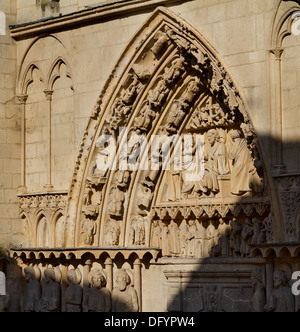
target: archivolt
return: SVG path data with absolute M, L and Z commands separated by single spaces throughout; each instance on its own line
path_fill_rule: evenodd
M 127 138 L 119 134 L 118 127 L 127 127 L 129 135 L 137 133 L 147 137 L 150 142 L 150 135 L 158 135 L 164 132 L 170 135 L 175 133 L 180 135 L 184 132 L 195 109 L 208 95 L 219 103 L 233 121 L 232 126 L 236 123 L 244 124 L 244 132 L 253 154 L 258 154 L 255 134 L 244 102 L 234 82 L 210 45 L 196 30 L 164 8 L 158 8 L 144 25 L 125 49 L 98 99 L 87 126 L 81 146 L 72 181 L 67 209 L 66 230 L 66 247 L 91 245 L 104 246 L 108 244 L 126 247 L 130 246 L 130 227 L 133 217 L 138 214 L 137 208 L 138 188 L 142 181 L 150 181 L 142 170 L 132 172 L 110 171 L 97 177 L 95 173 L 95 162 L 98 152 L 97 144 L 100 135 L 109 134 L 121 141 Z M 106 243 L 104 236 L 107 222 L 111 213 L 120 226 L 120 240 L 116 243 Z M 117 194 L 121 196 L 122 206 L 117 207 L 115 211 L 106 212 L 110 209 L 110 198 Z M 176 103 L 181 105 L 182 117 L 176 122 L 172 116 Z M 150 224 L 146 228 L 146 241 L 145 245 L 149 245 Z M 142 213 L 149 213 L 150 209 L 142 204 Z M 89 229 L 89 236 L 80 236 Z M 262 216 L 269 211 L 261 210 Z M 261 207 L 257 206 L 253 208 L 259 211 Z M 157 195 L 157 187 L 153 195 Z M 158 178 L 155 183 L 161 183 Z M 146 155 L 140 157 L 148 159 Z M 179 109 L 175 110 L 177 116 Z

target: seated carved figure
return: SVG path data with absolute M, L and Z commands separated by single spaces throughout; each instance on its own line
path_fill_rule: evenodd
M 112 312 L 139 312 L 138 298 L 137 294 L 135 290 L 131 285 L 131 280 L 129 274 L 124 270 L 120 270 L 116 276 L 116 286 L 112 292 Z
M 108 289 L 105 288 L 106 282 L 105 278 L 100 269 L 94 269 L 88 274 L 88 279 L 91 286 L 87 291 L 84 299 L 83 306 L 83 312 L 111 312 L 111 295 Z

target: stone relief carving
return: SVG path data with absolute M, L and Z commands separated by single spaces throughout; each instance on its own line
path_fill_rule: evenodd
M 41 283 L 42 290 L 40 304 L 40 312 L 60 312 L 61 296 L 61 291 L 59 283 L 61 278 L 61 271 L 57 268 L 55 269 L 50 267 L 44 271 L 44 278 Z
M 80 284 L 82 278 L 81 273 L 79 269 L 72 269 L 67 272 L 67 280 L 69 284 L 65 291 L 65 311 L 68 312 L 81 312 L 81 306 L 83 299 L 83 290 Z
M 59 234 L 61 233 L 61 228 L 65 221 L 65 211 L 67 200 L 67 194 L 53 193 L 54 194 L 36 195 L 31 195 L 21 196 L 19 204 L 20 210 L 20 215 L 24 222 L 24 242 L 22 247 L 48 246 L 52 246 L 57 245 L 62 246 L 63 236 L 58 239 L 50 238 L 48 234 L 42 234 L 40 238 L 38 238 L 38 234 L 43 231 L 40 229 L 41 221 L 48 227 L 50 227 L 52 232 Z
M 101 270 L 97 269 L 93 269 L 88 276 L 89 282 L 91 287 L 88 289 L 84 299 L 83 306 L 83 312 L 111 312 L 111 295 L 109 291 L 105 288 L 106 280 Z
M 295 312 L 295 300 L 290 288 L 287 284 L 287 279 L 286 272 L 282 270 L 276 270 L 273 277 L 274 281 L 274 288 L 271 296 L 270 296 L 268 304 L 264 307 L 267 312 Z
M 41 286 L 39 281 L 41 276 L 41 272 L 37 266 L 34 267 L 30 266 L 24 269 L 25 275 L 25 279 L 27 283 L 25 287 L 24 296 L 24 311 L 27 312 L 37 312 L 39 309 L 40 302 L 41 296 Z
M 138 312 L 139 308 L 138 299 L 136 291 L 131 285 L 131 279 L 128 273 L 124 270 L 119 270 L 116 275 L 116 286 L 112 292 L 112 312 Z
M 263 277 L 263 271 L 260 269 L 256 269 L 252 272 L 251 277 L 253 289 L 252 306 L 252 312 L 264 312 L 264 310 L 266 302 L 266 291 L 264 282 Z
M 80 197 L 77 233 L 79 246 L 102 246 L 115 247 L 126 244 L 142 248 L 148 246 L 161 249 L 162 257 L 178 258 L 249 258 L 251 246 L 274 242 L 274 225 L 266 183 L 251 124 L 233 82 L 222 65 L 194 44 L 195 37 L 183 25 L 174 29 L 165 24 L 147 43 L 147 47 L 127 72 L 113 100 L 108 103 L 109 113 L 100 135 L 110 135 L 114 139 L 118 138 L 118 128 L 131 123 L 129 139 L 137 133 L 146 137 L 151 132 L 163 135 L 183 134 L 204 135 L 205 143 L 204 173 L 202 178 L 191 184 L 186 181 L 184 171 L 162 172 L 160 159 L 164 151 L 160 151 L 158 159 L 159 169 L 139 173 L 140 178 L 134 173 L 117 169 L 111 176 L 109 170 L 99 171 L 99 156 L 113 142 L 102 142 L 94 135 L 99 125 L 98 119 L 104 114 L 103 104 L 104 93 L 99 98 L 80 149 L 70 196 L 70 200 L 77 196 L 74 184 L 78 174 L 83 186 Z M 67 277 L 69 285 L 65 292 L 65 311 L 105 311 L 101 293 L 109 294 L 102 272 L 94 268 L 89 275 L 90 285 L 85 298 L 82 293 L 80 273 L 76 270 L 68 270 Z M 21 196 L 20 205 L 31 239 L 37 231 L 32 228 L 39 209 L 47 210 L 44 214 L 45 223 L 50 224 L 55 208 L 65 209 L 66 195 Z M 248 294 L 249 290 L 213 286 L 204 288 L 201 301 L 202 311 L 214 311 L 231 309 L 238 304 L 247 307 L 249 300 L 245 300 L 244 292 Z M 131 284 L 130 275 L 122 270 L 116 279 L 116 287 L 112 293 L 112 307 L 114 311 L 139 311 L 137 293 Z M 42 289 L 36 310 L 35 300 L 28 297 L 28 311 L 57 311 L 55 289 L 58 278 L 49 267 L 42 282 Z M 286 180 L 279 178 L 283 208 L 286 212 L 286 234 L 291 239 L 295 239 L 296 230 L 294 221 L 298 200 L 296 186 L 285 187 Z M 290 297 L 286 292 L 286 282 L 281 275 L 281 284 L 277 287 L 275 282 L 274 294 L 266 307 L 266 311 L 279 311 L 292 308 Z M 265 288 L 261 272 L 256 272 L 252 274 L 253 288 L 252 311 L 263 311 Z M 80 169 L 87 160 L 91 142 L 98 139 L 86 177 L 80 177 Z M 37 289 L 30 294 L 38 293 L 38 282 L 34 282 L 30 267 L 28 273 L 28 288 Z M 194 171 L 188 167 L 197 160 L 194 154 L 195 143 L 185 165 L 187 173 Z M 132 211 L 125 211 L 131 196 L 134 201 Z M 129 159 L 137 148 L 136 144 L 125 158 Z M 165 185 L 160 196 L 157 191 L 161 184 Z M 224 303 L 224 298 L 233 303 L 232 307 Z M 290 298 L 281 304 L 277 298 Z M 123 241 L 121 232 L 130 237 Z M 131 183 L 133 188 L 137 188 L 138 195 L 130 187 Z M 163 62 L 165 68 L 158 68 Z M 157 131 L 159 119 L 161 128 Z
M 192 219 L 179 221 L 178 220 L 164 221 L 154 220 L 152 225 L 151 242 L 152 247 L 162 248 L 162 255 L 168 257 L 189 257 L 193 258 L 216 257 L 249 257 L 250 253 L 250 245 L 253 244 L 257 245 L 266 243 L 265 230 L 262 218 L 256 218 L 250 219 L 250 218 L 226 220 L 222 218 L 202 221 Z

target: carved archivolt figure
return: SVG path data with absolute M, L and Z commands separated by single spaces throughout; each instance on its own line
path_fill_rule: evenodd
M 119 245 L 119 240 L 121 232 L 119 224 L 117 220 L 111 219 L 106 222 L 105 231 L 105 244 L 111 246 L 115 246 Z
M 265 307 L 266 312 L 295 312 L 295 300 L 290 288 L 287 283 L 287 278 L 286 273 L 282 270 L 275 271 L 273 276 L 274 284 L 274 288 L 271 296 L 270 297 L 269 302 Z
M 66 312 L 81 312 L 81 306 L 83 298 L 83 290 L 81 286 L 79 285 L 81 281 L 81 274 L 79 270 L 77 269 L 72 269 L 67 272 L 67 278 L 69 285 L 66 290 L 65 293 L 65 306 Z
M 138 312 L 139 310 L 138 298 L 137 294 L 135 290 L 131 285 L 131 279 L 128 273 L 124 269 L 117 272 L 115 281 L 116 285 L 112 292 L 112 312 Z
M 130 234 L 130 244 L 138 246 L 144 245 L 145 243 L 145 221 L 143 217 L 139 216 L 139 217 L 134 218 L 131 225 Z
M 81 227 L 81 234 L 82 242 L 87 245 L 92 245 L 94 241 L 94 236 L 96 233 L 97 229 L 97 225 L 95 221 L 91 219 L 87 218 L 83 219 L 85 220 L 82 220 Z
M 45 277 L 42 282 L 42 286 L 41 307 L 41 312 L 59 312 L 60 308 L 60 302 L 61 294 L 60 285 L 56 282 L 56 278 L 55 271 L 53 268 L 49 268 L 45 270 L 44 275 Z
M 124 206 L 125 198 L 125 193 L 130 180 L 130 172 L 126 171 L 118 171 L 115 173 L 114 182 L 115 182 L 112 188 L 110 193 L 109 198 L 107 209 L 107 213 L 111 215 L 111 216 L 120 217 L 123 215 Z
M 40 283 L 36 279 L 36 272 L 34 268 L 30 266 L 24 269 L 25 275 L 25 279 L 27 283 L 25 287 L 24 298 L 24 312 L 37 312 L 39 308 L 39 306 L 41 295 L 41 287 Z
M 106 284 L 106 280 L 104 276 L 101 271 L 102 270 L 97 269 L 93 269 L 88 275 L 88 279 L 91 286 L 87 291 L 84 299 L 83 306 L 83 312 L 111 312 L 111 295 L 109 291 L 105 286 Z

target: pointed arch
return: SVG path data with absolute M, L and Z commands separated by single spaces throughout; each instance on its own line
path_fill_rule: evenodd
M 226 127 L 226 136 L 220 138 L 229 138 L 229 131 L 235 129 L 242 130 L 254 160 L 259 161 L 260 172 L 268 179 L 259 148 L 259 140 L 255 135 L 248 109 L 241 91 L 215 50 L 199 32 L 165 8 L 158 8 L 145 23 L 124 50 L 98 99 L 87 125 L 76 164 L 71 185 L 66 220 L 66 247 L 80 246 L 78 240 L 83 220 L 93 220 L 97 225 L 97 232 L 93 246 L 101 246 L 106 243 L 105 236 L 110 232 L 119 234 L 119 240 L 113 244 L 125 247 L 132 245 L 150 246 L 151 219 L 160 208 L 152 210 L 154 202 L 158 202 L 158 198 L 166 172 L 159 166 L 157 172 L 145 174 L 145 170 L 125 171 L 119 170 L 108 170 L 99 173 L 97 160 L 103 137 L 109 134 L 117 143 L 116 158 L 122 161 L 123 145 L 137 133 L 150 140 L 151 136 L 191 134 L 195 133 L 191 121 L 198 112 L 207 105 L 211 107 L 216 104 L 221 115 L 218 124 L 199 124 L 196 132 L 207 135 L 207 131 L 215 126 L 220 135 Z M 246 207 L 230 205 L 226 206 L 203 204 L 196 216 L 205 215 L 213 218 L 229 214 L 233 211 L 249 211 L 254 214 L 258 211 L 261 218 L 269 214 L 270 195 L 265 201 L 268 206 L 264 210 L 260 204 L 253 204 Z M 135 243 L 130 240 L 136 219 L 141 226 L 139 230 L 144 227 L 144 237 Z M 190 208 L 183 206 L 179 208 L 184 218 L 197 206 Z M 166 216 L 175 214 L 172 204 L 162 213 Z M 148 161 L 148 154 L 140 154 L 140 160 Z M 128 127 L 127 134 L 119 131 L 119 127 Z M 228 180 L 225 175 L 222 185 L 226 188 Z M 108 225 L 113 225 L 112 229 L 108 230 Z M 176 147 L 172 146 L 172 154 Z M 114 202 L 117 196 L 118 202 Z
M 38 65 L 34 63 L 30 63 L 27 67 L 24 72 L 24 74 L 20 82 L 20 95 L 27 95 L 28 93 L 28 89 L 29 85 L 33 83 L 34 80 L 33 75 L 35 70 L 37 70 L 39 74 L 39 81 L 43 83 L 45 83 L 45 81 L 42 73 Z
M 36 221 L 36 247 L 38 248 L 42 248 L 49 247 L 50 245 L 50 227 L 49 222 L 44 212 L 42 210 L 38 215 Z
M 66 71 L 66 77 L 67 77 L 72 80 L 72 76 L 70 70 L 70 66 L 68 65 L 66 60 L 62 57 L 58 57 L 53 63 L 50 68 L 47 77 L 46 82 L 47 90 L 53 91 L 53 88 L 56 81 L 57 80 L 61 77 L 61 69 L 62 65 L 65 65 L 67 70 Z

